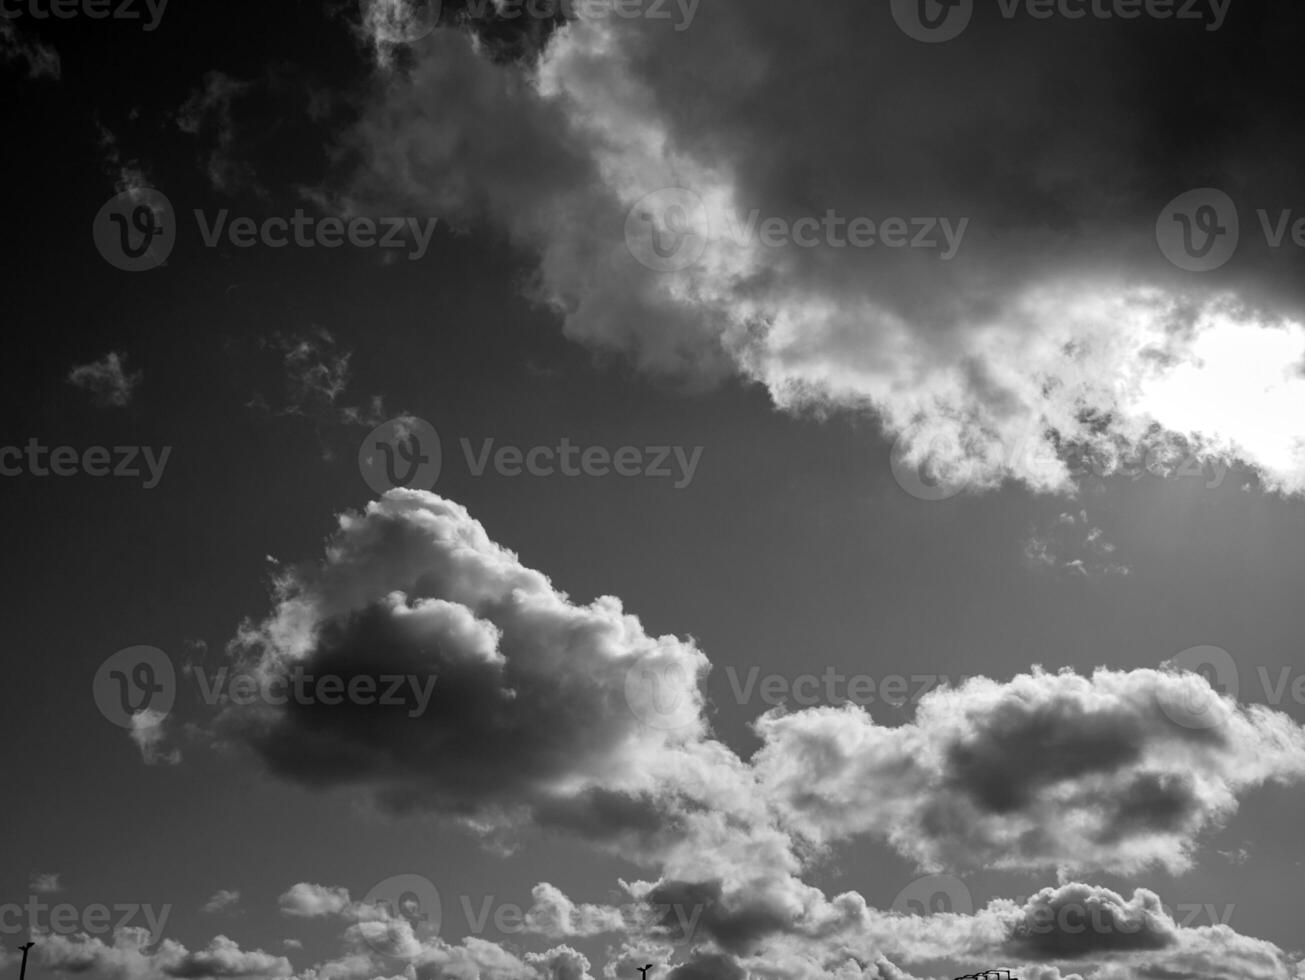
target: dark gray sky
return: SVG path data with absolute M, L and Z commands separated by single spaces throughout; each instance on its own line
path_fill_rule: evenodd
M 1298 648 L 1305 452 L 1298 111 L 1300 12 L 1291 2 L 912 5 L 733 0 L 577 8 L 569 26 L 461 1 L 414 12 L 395 3 L 145 6 L 139 19 L 43 18 L 40 0 L 0 19 L 6 153 L 5 296 L 11 355 L 0 364 L 10 679 L 0 696 L 12 800 L 0 822 L 0 972 L 17 977 L 15 947 L 32 933 L 32 974 L 102 978 L 497 978 L 670 977 L 951 977 L 999 966 L 1038 980 L 1156 976 L 1297 978 L 1305 699 Z M 296 664 L 321 674 L 435 678 L 422 715 L 355 705 L 207 705 L 186 666 L 278 676 Z M 179 674 L 170 713 L 137 716 L 134 738 L 105 715 L 107 659 L 139 645 L 161 649 Z M 429 424 L 443 448 L 438 482 L 377 499 L 374 428 Z M 295 217 L 350 229 L 402 219 L 402 247 L 235 245 L 230 223 Z M 630 446 L 638 475 L 475 472 L 477 453 Z M 443 899 L 440 927 L 377 909 L 397 875 L 427 878 Z M 172 228 L 134 273 L 110 214 Z M 77 473 L 45 475 L 31 442 L 75 449 Z M 663 904 L 696 916 L 692 942 L 647 918 Z M 535 906 L 529 930 L 494 925 L 495 909 Z M 140 475 L 92 476 L 96 446 Z M 924 919 L 904 914 L 942 890 L 952 905 Z M 70 924 L 53 925 L 35 902 L 70 906 Z M 86 919 L 97 904 L 124 908 L 107 927 Z M 164 910 L 161 936 L 133 931 Z

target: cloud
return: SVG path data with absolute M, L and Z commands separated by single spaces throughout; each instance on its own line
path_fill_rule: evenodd
M 707 661 L 690 641 L 652 636 L 610 596 L 579 606 L 490 538 L 464 508 L 430 494 L 396 490 L 358 514 L 344 515 L 322 563 L 289 570 L 278 584 L 280 599 L 270 618 L 242 632 L 235 651 L 261 673 L 276 674 L 295 664 L 311 674 L 381 674 L 408 678 L 404 704 L 381 710 L 339 709 L 320 704 L 231 709 L 224 717 L 278 773 L 308 785 L 366 784 L 390 808 L 490 814 L 495 808 L 544 807 L 555 821 L 566 821 L 572 804 L 639 793 L 657 786 L 657 771 L 670 764 L 665 751 L 702 733 L 702 722 L 691 711 L 684 730 L 673 732 L 643 726 L 626 700 L 628 669 L 642 658 L 680 669 L 688 704 L 701 704 L 696 681 Z M 613 807 L 606 817 L 635 831 L 644 818 Z
M 301 918 L 315 918 L 343 914 L 352 904 L 347 889 L 319 885 L 308 883 L 298 883 L 280 896 L 279 905 L 283 914 Z
M 248 405 L 276 415 L 302 417 L 321 425 L 374 426 L 386 420 L 383 398 L 378 395 L 371 396 L 363 405 L 341 403 L 352 383 L 352 351 L 342 348 L 328 330 L 316 329 L 310 334 L 290 334 L 276 333 L 259 341 L 259 349 L 275 354 L 282 393 L 269 400 L 260 391 Z M 331 455 L 324 442 L 323 453 Z
M 1138 890 L 1129 902 L 1108 889 L 1082 884 L 1073 884 L 1055 888 L 1047 888 L 1030 900 L 1021 919 L 1013 924 L 1005 946 L 1011 955 L 1034 960 L 1059 960 L 1080 959 L 1118 952 L 1164 950 L 1178 944 L 1177 927 L 1163 910 L 1159 897 L 1153 892 Z
M 182 759 L 180 749 L 167 747 L 168 736 L 166 730 L 167 716 L 161 712 L 154 709 L 144 709 L 133 714 L 131 720 L 132 726 L 128 732 L 128 737 L 139 747 L 145 765 L 177 765 Z
M 221 889 L 212 895 L 202 907 L 201 912 L 213 914 L 235 911 L 240 902 L 241 894 L 239 890 Z
M 434 677 L 427 707 L 303 704 L 227 706 L 214 729 L 247 745 L 279 776 L 313 787 L 361 788 L 389 810 L 457 821 L 494 844 L 515 844 L 534 828 L 564 831 L 654 872 L 653 880 L 621 883 L 630 900 L 622 906 L 576 902 L 547 882 L 535 887 L 526 931 L 549 940 L 607 937 L 616 943 L 612 961 L 635 967 L 679 952 L 684 969 L 727 969 L 776 978 L 864 976 L 901 980 L 918 964 L 1016 956 L 1045 965 L 1091 955 L 1157 963 L 1202 955 L 1204 934 L 1178 931 L 1146 893 L 1127 899 L 1090 885 L 1066 884 L 1022 905 L 1000 899 L 979 912 L 913 917 L 872 909 L 855 891 L 831 896 L 802 880 L 813 863 L 857 837 L 882 840 L 923 869 L 995 868 L 1026 872 L 1180 872 L 1192 866 L 1199 840 L 1234 814 L 1243 795 L 1265 784 L 1297 782 L 1305 773 L 1305 730 L 1279 712 L 1218 697 L 1200 675 L 1167 670 L 1097 670 L 1089 676 L 1036 669 L 1003 682 L 980 677 L 923 695 L 910 722 L 886 728 L 856 706 L 767 713 L 754 723 L 762 746 L 746 760 L 711 735 L 701 683 L 709 662 L 691 640 L 650 636 L 615 597 L 577 603 L 491 538 L 463 507 L 430 493 L 398 490 L 340 520 L 321 561 L 282 567 L 269 616 L 245 623 L 227 651 L 244 669 L 273 678 L 301 666 L 309 675 Z M 343 919 L 351 952 L 320 969 L 318 980 L 362 976 L 367 939 L 403 944 L 403 953 L 456 969 L 498 969 L 525 978 L 539 965 L 475 942 L 451 948 L 389 927 L 385 910 L 353 900 L 346 889 L 300 882 L 279 900 L 287 915 Z M 1037 915 L 1082 907 L 1103 922 L 1113 938 L 1047 935 Z M 1244 953 L 1286 980 L 1284 953 L 1251 943 Z M 1217 726 L 1188 726 L 1173 706 L 1204 703 Z
M 205 948 L 192 951 L 174 940 L 164 939 L 151 949 L 149 930 L 141 928 L 120 928 L 114 932 L 111 943 L 83 934 L 70 935 L 50 934 L 41 936 L 33 952 L 34 963 L 43 969 L 63 974 L 85 974 L 109 980 L 251 980 L 269 980 L 291 976 L 292 968 L 287 959 L 257 950 L 244 950 L 225 936 L 216 936 Z
M 1077 513 L 1064 512 L 1048 527 L 1041 530 L 1031 529 L 1024 545 L 1024 557 L 1031 567 L 1063 572 L 1084 577 L 1093 577 L 1115 575 L 1125 576 L 1132 573 L 1130 567 L 1112 560 L 1116 547 L 1105 539 L 1103 530 L 1090 524 L 1086 510 Z
M 753 763 L 795 834 L 823 843 L 865 833 L 880 836 L 923 867 L 1094 870 L 1131 873 L 1156 865 L 1177 873 L 1190 867 L 1199 834 L 1221 825 L 1237 808 L 1239 795 L 1269 782 L 1298 782 L 1305 773 L 1305 731 L 1284 715 L 1258 706 L 1242 707 L 1206 694 L 1228 724 L 1217 730 L 1182 726 L 1162 708 L 1186 702 L 1194 676 L 1150 670 L 1096 670 L 1091 677 L 1035 670 L 1003 684 L 983 677 L 925 694 L 911 723 L 894 728 L 880 726 L 858 707 L 813 709 L 789 715 L 772 711 L 756 723 L 764 744 Z
M 178 111 L 176 119 L 178 128 L 183 132 L 205 140 L 206 146 L 202 163 L 203 170 L 213 188 L 228 195 L 246 188 L 265 195 L 254 176 L 255 170 L 252 164 L 235 154 L 236 136 L 232 114 L 233 102 L 250 91 L 255 83 L 240 81 L 220 71 L 209 71 L 204 78 L 204 87 L 194 92 Z
M 33 872 L 29 878 L 29 890 L 36 894 L 53 894 L 62 890 L 61 873 L 49 873 Z
M 1069 458 L 1086 455 L 1107 475 L 1132 454 L 1184 439 L 1199 459 L 1241 458 L 1272 491 L 1305 491 L 1305 332 L 1302 296 L 1285 258 L 1250 235 L 1250 212 L 1238 262 L 1201 280 L 1176 270 L 1155 246 L 1156 221 L 1170 198 L 1206 184 L 1287 207 L 1300 196 L 1279 137 L 1292 129 L 1290 43 L 1300 13 L 1281 8 L 1225 23 L 1220 39 L 1265 45 L 1266 56 L 1230 85 L 1206 72 L 1202 25 L 1010 20 L 984 9 L 962 41 L 925 48 L 896 28 L 887 5 L 864 5 L 798 18 L 781 0 L 723 0 L 701 11 L 688 31 L 650 16 L 580 18 L 527 31 L 524 17 L 455 31 L 456 14 L 408 48 L 404 64 L 381 58 L 388 77 L 340 147 L 361 166 L 332 176 L 328 195 L 345 211 L 361 202 L 433 212 L 466 226 L 498 228 L 538 258 L 532 293 L 555 310 L 574 339 L 625 354 L 647 370 L 710 379 L 734 374 L 763 385 L 785 411 L 874 413 L 913 461 L 977 490 L 1012 479 L 1038 491 L 1072 492 L 1078 482 Z M 855 218 L 907 221 L 966 230 L 950 260 L 941 248 L 850 246 L 847 231 Z M 701 256 L 677 272 L 648 268 L 645 238 L 658 231 Z M 1178 121 L 1145 65 L 1195 80 L 1186 120 Z M 820 225 L 819 247 L 766 243 L 765 220 Z M 370 2 L 363 28 L 379 50 L 394 50 L 393 3 Z M 484 39 L 496 29 L 510 30 L 523 56 L 504 59 Z M 646 201 L 671 187 L 688 192 L 678 213 Z M 463 95 L 436 117 L 426 108 L 449 89 Z M 1198 149 L 1179 138 L 1184 121 L 1205 134 Z M 846 99 L 846 91 L 875 91 L 873 103 Z M 1232 99 L 1256 106 L 1248 125 Z M 1120 70 L 1104 51 L 1130 54 Z M 820 72 L 778 70 L 813 63 Z
M 144 376 L 142 372 L 128 373 L 126 355 L 111 351 L 98 361 L 74 367 L 67 377 L 68 383 L 91 392 L 96 404 L 108 407 L 124 407 L 131 402 L 135 391 Z
M 57 80 L 61 78 L 61 59 L 57 52 L 52 48 L 23 36 L 9 19 L 0 19 L 0 60 L 9 65 L 21 64 L 25 67 L 29 80 L 45 77 Z

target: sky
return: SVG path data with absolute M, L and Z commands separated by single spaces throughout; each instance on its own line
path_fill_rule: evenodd
M 7 200 L 4 291 L 11 355 L 0 362 L 0 487 L 12 527 L 2 552 L 10 680 L 0 691 L 9 803 L 0 816 L 0 977 L 39 980 L 933 980 L 1001 970 L 1025 980 L 1301 980 L 1299 811 L 1305 800 L 1305 671 L 1298 583 L 1305 577 L 1305 191 L 1298 176 L 1304 10 L 1287 0 L 524 0 L 175 3 L 141 0 L 3 0 L 0 19 Z

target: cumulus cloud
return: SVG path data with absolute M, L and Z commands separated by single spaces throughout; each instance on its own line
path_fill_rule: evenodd
M 1165 708 L 1185 704 L 1198 677 L 1154 670 L 1097 670 L 1091 677 L 1035 670 L 1005 683 L 974 677 L 956 689 L 941 688 L 923 696 L 913 722 L 894 728 L 880 726 L 856 707 L 815 709 L 789 715 L 771 711 L 756 724 L 765 743 L 753 763 L 796 833 L 822 843 L 857 834 L 876 834 L 926 868 L 990 867 L 1027 870 L 1051 867 L 1131 873 L 1156 865 L 1177 873 L 1190 867 L 1198 836 L 1235 813 L 1240 795 L 1265 783 L 1297 781 L 1305 774 L 1305 731 L 1284 715 L 1259 706 L 1243 707 L 1208 695 L 1225 724 L 1217 729 L 1183 725 Z
M 296 664 L 315 674 L 381 674 L 414 678 L 433 693 L 420 714 L 413 703 L 375 710 L 338 710 L 321 704 L 230 710 L 226 717 L 280 774 L 313 785 L 366 784 L 393 809 L 489 810 L 523 805 L 548 808 L 551 820 L 566 821 L 569 802 L 636 794 L 655 786 L 668 747 L 689 741 L 704 730 L 695 710 L 682 730 L 665 731 L 642 724 L 627 700 L 626 673 L 641 658 L 683 669 L 688 703 L 701 704 L 696 681 L 707 661 L 690 641 L 648 635 L 614 597 L 579 606 L 498 544 L 457 504 L 420 492 L 395 491 L 360 514 L 344 515 L 323 562 L 292 568 L 278 584 L 280 599 L 270 618 L 243 631 L 236 648 L 259 672 L 276 673 Z M 618 823 L 641 819 L 613 805 L 606 814 Z
M 216 936 L 204 949 L 190 950 L 174 940 L 166 939 L 152 947 L 149 929 L 121 928 L 115 931 L 111 943 L 83 934 L 50 934 L 40 936 L 32 955 L 34 962 L 41 968 L 62 974 L 88 974 L 113 980 L 223 980 L 228 977 L 243 980 L 266 980 L 290 976 L 293 971 L 288 959 L 258 950 L 244 950 L 226 936 Z
M 862 976 L 899 980 L 918 965 L 999 957 L 1049 965 L 1095 955 L 1164 964 L 1164 956 L 1200 958 L 1204 934 L 1180 932 L 1147 893 L 1125 899 L 1087 884 L 1066 884 L 1023 905 L 1001 900 L 981 910 L 916 917 L 875 910 L 855 891 L 831 896 L 803 880 L 813 861 L 858 836 L 882 840 L 923 869 L 997 868 L 1031 873 L 1181 871 L 1192 865 L 1198 840 L 1232 816 L 1244 794 L 1268 783 L 1298 781 L 1305 773 L 1305 731 L 1282 713 L 1217 696 L 1203 676 L 1166 669 L 1022 674 L 1004 682 L 979 677 L 923 695 L 910 722 L 887 728 L 856 706 L 767 713 L 755 722 L 761 748 L 746 760 L 712 735 L 701 683 L 709 662 L 692 640 L 650 636 L 615 597 L 578 603 L 497 542 L 463 507 L 428 492 L 395 490 L 360 512 L 343 514 L 321 561 L 282 567 L 269 616 L 245 623 L 227 651 L 243 668 L 269 679 L 298 666 L 319 675 L 435 678 L 427 707 L 310 703 L 227 705 L 216 729 L 252 748 L 274 773 L 311 787 L 360 787 L 389 809 L 453 819 L 499 843 L 534 827 L 565 831 L 654 871 L 654 879 L 622 883 L 630 901 L 618 906 L 577 902 L 546 882 L 535 887 L 526 932 L 550 940 L 606 938 L 616 944 L 607 970 L 675 961 L 682 970 L 734 971 L 777 978 Z M 379 942 L 446 967 L 528 977 L 541 964 L 471 940 L 454 948 L 336 887 L 300 882 L 280 897 L 286 915 L 343 919 L 350 951 L 317 978 L 360 977 L 369 962 L 359 946 Z M 1081 938 L 1061 927 L 1060 910 L 1097 917 L 1114 939 Z M 1275 947 L 1250 943 L 1243 954 L 1285 979 L 1288 961 Z M 1049 908 L 1059 934 L 1046 934 L 1041 916 Z M 567 971 L 589 968 L 559 953 Z M 1201 703 L 1199 720 L 1182 709 Z
M 118 352 L 111 352 L 97 361 L 74 367 L 67 377 L 68 383 L 90 392 L 96 404 L 103 406 L 122 407 L 130 404 L 136 389 L 143 377 L 143 372 L 129 372 L 126 366 L 127 356 Z
M 297 883 L 279 897 L 279 907 L 284 915 L 302 918 L 315 918 L 343 914 L 352 904 L 347 889 L 331 887 L 308 883 Z

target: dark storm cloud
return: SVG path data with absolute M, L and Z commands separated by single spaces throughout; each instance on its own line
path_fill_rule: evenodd
M 1299 384 L 1276 375 L 1254 383 L 1211 375 L 1199 385 L 1229 410 L 1201 413 L 1176 386 L 1185 367 L 1211 371 L 1220 328 L 1249 336 L 1243 353 L 1285 370 L 1305 356 L 1305 328 L 1289 324 L 1282 346 L 1270 314 L 1300 309 L 1296 247 L 1268 248 L 1254 212 L 1297 209 L 1304 197 L 1294 162 L 1303 146 L 1294 121 L 1302 84 L 1295 67 L 1303 14 L 1285 3 L 1237 2 L 1221 22 L 1182 19 L 1001 16 L 1000 5 L 979 4 L 970 30 L 947 44 L 921 44 L 898 29 L 888 4 L 839 4 L 813 12 L 780 0 L 722 0 L 703 7 L 686 31 L 651 18 L 581 20 L 552 29 L 538 62 L 496 58 L 455 29 L 433 28 L 341 140 L 342 158 L 360 165 L 334 174 L 324 195 L 342 207 L 387 201 L 431 209 L 461 224 L 499 228 L 540 257 L 534 292 L 553 306 L 573 338 L 625 352 L 645 369 L 711 377 L 732 371 L 764 384 L 781 407 L 874 411 L 903 442 L 907 460 L 963 484 L 986 488 L 1010 476 L 1040 489 L 1068 489 L 1067 447 L 1089 450 L 1111 471 L 1122 454 L 1150 440 L 1190 437 L 1205 457 L 1242 457 L 1275 489 L 1305 490 L 1305 466 L 1294 421 L 1278 439 L 1283 400 L 1300 398 Z M 1236 260 L 1206 277 L 1180 271 L 1163 258 L 1154 237 L 1162 208 L 1181 192 L 1218 186 L 1237 200 L 1245 233 Z M 806 219 L 846 226 L 853 218 L 951 221 L 957 248 L 849 247 L 845 236 L 808 247 L 762 245 L 748 215 L 792 228 Z M 626 239 L 646 194 L 684 188 L 701 203 L 681 210 L 701 256 L 671 273 L 647 268 Z

